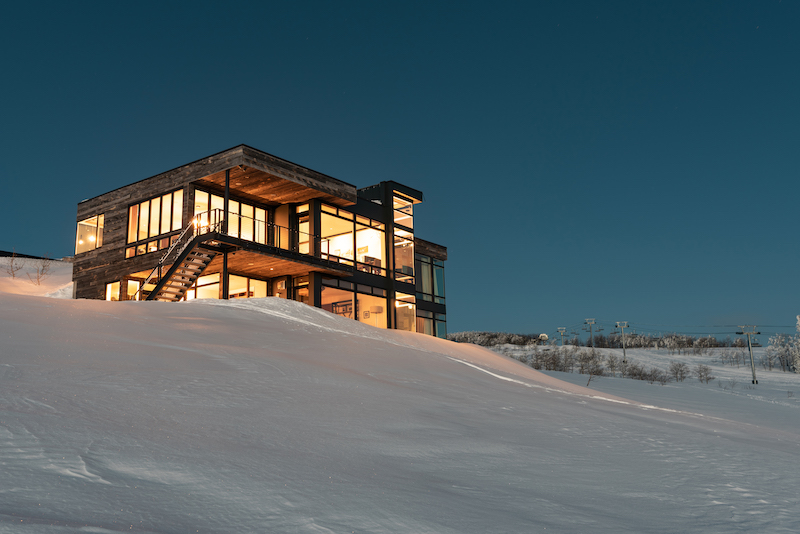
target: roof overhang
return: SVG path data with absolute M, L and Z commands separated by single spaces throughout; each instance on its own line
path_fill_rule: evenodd
M 245 145 L 241 145 L 168 171 L 79 203 L 79 211 L 84 203 L 92 204 L 114 192 L 151 181 L 153 190 L 178 187 L 192 183 L 205 184 L 218 189 L 225 189 L 225 171 L 230 169 L 230 189 L 237 195 L 266 204 L 275 205 L 289 203 L 303 203 L 315 198 L 340 206 L 348 206 L 357 202 L 357 188 L 353 185 Z

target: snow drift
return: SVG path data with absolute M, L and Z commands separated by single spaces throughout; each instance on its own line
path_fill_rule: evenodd
M 566 383 L 484 349 L 409 333 L 381 330 L 290 301 L 272 298 L 236 301 L 197 301 L 179 304 L 64 300 L 0 292 L 0 532 L 452 532 L 795 532 L 798 528 L 798 431 L 763 420 L 736 420 L 736 412 L 710 418 L 699 411 L 665 409 Z

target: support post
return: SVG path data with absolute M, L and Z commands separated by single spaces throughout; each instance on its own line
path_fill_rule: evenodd
M 223 206 L 222 223 L 222 233 L 228 235 L 228 214 L 229 210 L 230 188 L 230 169 L 226 169 L 225 174 L 224 201 Z
M 225 174 L 224 198 L 222 220 L 222 232 L 224 235 L 228 235 L 228 220 L 230 193 L 230 169 L 226 169 Z M 229 300 L 228 259 L 228 253 L 227 251 L 223 253 L 223 266 L 221 276 L 221 283 L 222 299 Z

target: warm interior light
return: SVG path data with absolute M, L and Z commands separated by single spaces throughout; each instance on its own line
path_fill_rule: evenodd
M 96 237 L 94 235 L 90 235 L 88 239 L 89 239 L 90 242 L 94 242 L 96 239 Z

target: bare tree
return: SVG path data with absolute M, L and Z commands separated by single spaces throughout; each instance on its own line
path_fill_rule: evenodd
M 707 384 L 716 378 L 711 374 L 712 370 L 709 366 L 698 364 L 694 369 L 694 373 L 698 380 Z
M 12 254 L 6 259 L 6 263 L 4 267 L 4 271 L 12 278 L 16 278 L 16 274 L 25 266 L 25 262 L 17 256 L 15 251 L 12 251 Z
M 34 262 L 34 266 L 35 270 L 34 273 L 28 273 L 28 277 L 33 284 L 40 285 L 48 277 L 52 274 L 52 260 L 47 256 L 39 259 Z
M 609 354 L 606 359 L 606 365 L 612 377 L 615 377 L 615 372 L 620 366 L 621 360 L 617 355 Z
M 685 380 L 689 376 L 690 372 L 690 368 L 686 363 L 678 362 L 671 361 L 669 368 L 669 375 L 673 377 L 676 381 L 681 382 Z

